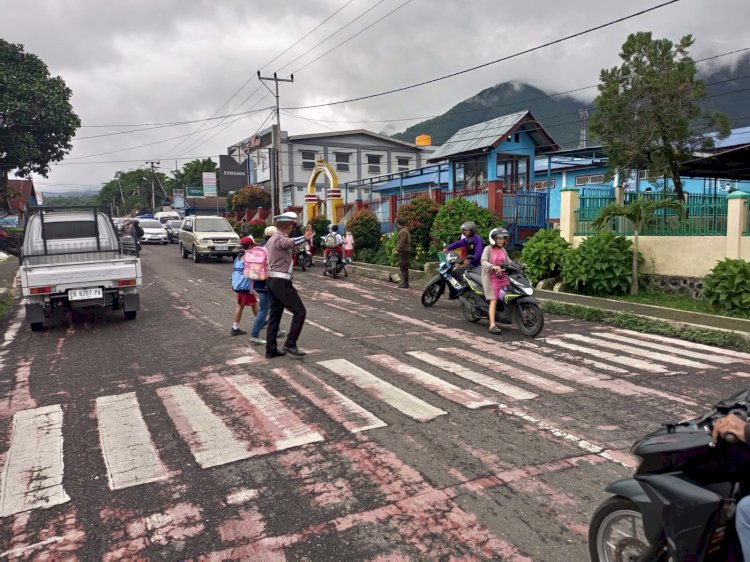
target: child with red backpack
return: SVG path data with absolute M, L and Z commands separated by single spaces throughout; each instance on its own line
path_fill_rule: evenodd
M 252 236 L 245 236 L 240 241 L 243 250 L 239 252 L 234 261 L 232 277 L 232 288 L 237 296 L 237 303 L 234 314 L 232 327 L 230 331 L 230 335 L 235 336 L 248 334 L 245 330 L 240 329 L 240 321 L 245 306 L 250 306 L 253 311 L 254 315 L 258 315 L 258 303 L 255 295 L 253 291 L 253 280 L 245 275 L 245 254 L 249 252 L 255 246 L 255 242 Z

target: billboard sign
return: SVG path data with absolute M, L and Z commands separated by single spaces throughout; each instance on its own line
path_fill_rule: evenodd
M 178 210 L 185 208 L 185 195 L 183 190 L 179 189 L 173 189 L 173 207 Z
M 205 197 L 204 193 L 204 189 L 201 185 L 201 187 L 187 187 L 187 198 L 201 198 Z
M 205 197 L 215 197 L 217 194 L 217 187 L 216 176 L 215 172 L 202 172 L 203 193 Z
M 270 181 L 271 175 L 270 151 L 267 149 L 259 149 L 248 155 L 252 161 L 251 165 L 255 172 L 252 184 L 253 183 L 261 183 Z
M 249 184 L 248 177 L 248 166 L 246 161 L 238 162 L 231 155 L 220 155 L 219 160 L 219 164 L 221 176 L 222 191 L 235 191 L 241 189 Z

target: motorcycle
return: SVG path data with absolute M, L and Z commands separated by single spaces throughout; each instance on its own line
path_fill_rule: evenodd
M 716 404 L 712 410 L 701 417 L 678 423 L 669 424 L 637 441 L 630 452 L 641 460 L 633 478 L 616 481 L 604 489 L 612 495 L 598 507 L 591 520 L 589 531 L 589 549 L 592 562 L 648 561 L 653 562 L 683 561 L 724 562 L 739 562 L 743 560 L 734 521 L 737 501 L 749 493 L 747 483 L 750 466 L 750 446 L 738 444 L 738 438 L 731 433 L 717 442 L 712 439 L 713 423 L 728 414 L 735 414 L 747 421 L 750 405 L 750 390 L 745 390 Z
M 429 307 L 434 305 L 440 298 L 444 292 L 447 286 L 451 299 L 458 298 L 466 287 L 465 283 L 455 273 L 455 264 L 461 259 L 455 252 L 448 252 L 444 260 L 440 262 L 437 270 L 437 274 L 428 282 L 421 296 L 421 302 L 424 307 Z
M 307 243 L 296 248 L 293 254 L 293 265 L 301 267 L 302 271 L 305 272 L 308 268 L 312 266 L 312 256 L 310 252 L 308 243 Z
M 325 259 L 323 274 L 325 276 L 330 273 L 334 279 L 343 271 L 345 277 L 348 277 L 348 274 L 345 263 L 340 258 L 339 252 L 335 249 L 331 249 Z
M 495 318 L 497 322 L 508 324 L 515 323 L 521 332 L 527 336 L 535 337 L 542 331 L 544 324 L 544 316 L 537 300 L 532 296 L 534 291 L 522 265 L 510 261 L 504 268 L 510 282 L 503 299 L 498 299 Z M 467 287 L 459 297 L 463 315 L 467 321 L 476 323 L 481 319 L 489 319 L 489 303 L 485 298 L 481 278 L 481 267 L 465 271 L 463 276 Z

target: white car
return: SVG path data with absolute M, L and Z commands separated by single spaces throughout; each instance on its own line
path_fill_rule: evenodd
M 168 235 L 164 226 L 160 221 L 153 219 L 141 219 L 139 223 L 140 227 L 143 229 L 144 233 L 140 240 L 143 243 L 149 243 L 168 244 Z

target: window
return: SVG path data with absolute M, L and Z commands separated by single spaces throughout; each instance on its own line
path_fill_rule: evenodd
M 587 183 L 594 184 L 599 184 L 604 183 L 604 176 L 602 175 L 593 175 L 589 177 L 589 182 Z
M 549 187 L 547 180 L 540 180 L 534 182 L 534 189 L 541 191 L 548 189 L 548 188 L 553 189 L 555 188 L 555 179 L 549 179 Z
M 348 153 L 339 153 L 335 153 L 336 163 L 336 172 L 350 172 L 349 161 L 351 155 Z
M 589 183 L 589 176 L 577 176 L 575 179 L 575 185 L 578 186 L 583 186 Z
M 312 170 L 315 166 L 316 155 L 315 151 L 301 150 L 302 166 L 302 170 Z
M 353 194 L 355 193 L 355 188 L 353 187 L 349 187 L 348 189 L 348 193 Z
M 659 179 L 659 177 L 654 173 L 647 170 L 639 170 L 638 175 L 639 179 L 642 180 L 652 180 Z
M 518 132 L 514 133 L 514 141 L 515 143 L 519 143 L 520 141 L 520 134 L 521 133 Z
M 370 192 L 370 189 L 365 187 L 365 188 L 362 189 L 363 193 L 365 193 L 365 194 Z
M 378 155 L 369 155 L 368 153 L 367 158 L 368 170 L 368 174 L 381 174 L 381 167 L 380 165 L 382 156 Z
M 46 222 L 44 225 L 44 237 L 49 240 L 96 237 L 96 225 L 94 221 L 68 221 L 64 222 Z
M 409 166 L 410 158 L 406 157 L 397 157 L 397 160 L 398 172 L 407 171 L 411 168 Z
M 297 191 L 299 192 L 303 192 L 305 188 L 303 187 L 305 186 L 297 186 Z

